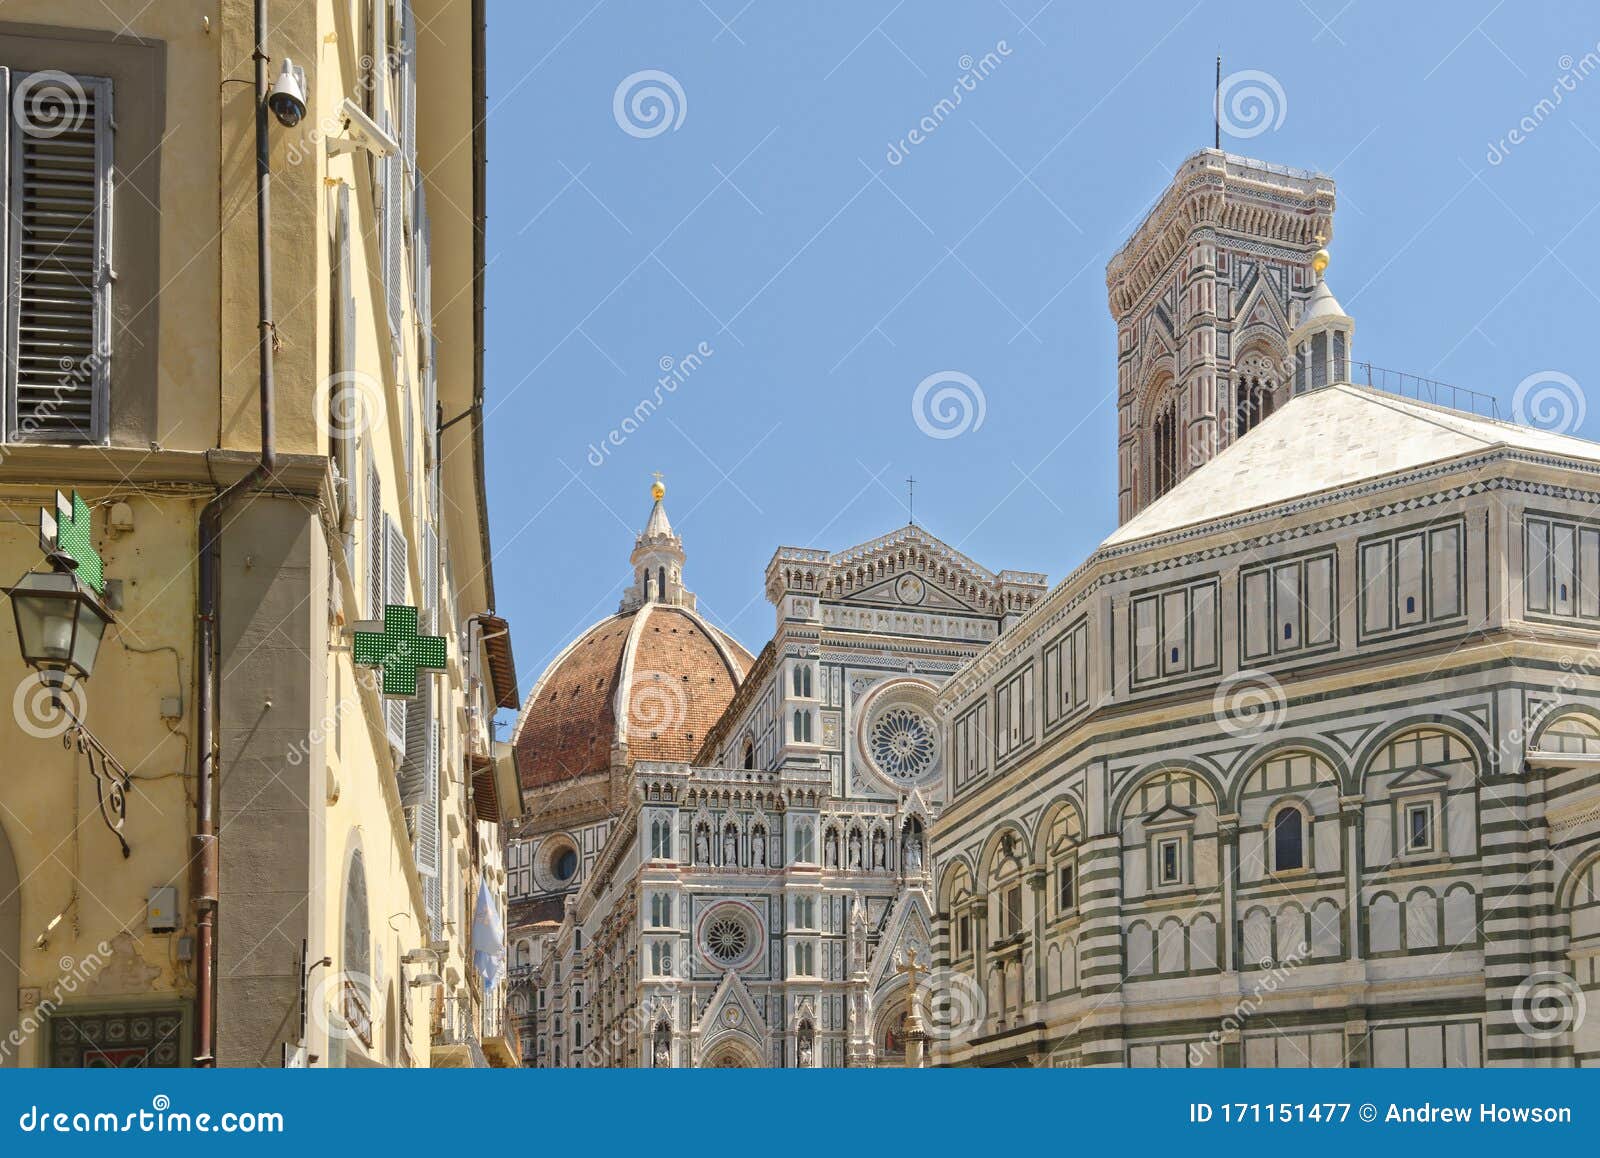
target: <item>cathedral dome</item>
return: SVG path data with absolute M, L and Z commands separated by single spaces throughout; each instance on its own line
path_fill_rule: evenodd
M 681 586 L 682 544 L 669 526 L 658 493 L 651 516 L 634 549 L 635 583 L 625 594 L 619 612 L 587 629 L 550 664 L 528 697 L 514 739 L 517 763 L 525 788 L 533 789 L 607 771 L 614 761 L 691 761 L 755 660 L 748 651 L 696 613 L 693 595 Z

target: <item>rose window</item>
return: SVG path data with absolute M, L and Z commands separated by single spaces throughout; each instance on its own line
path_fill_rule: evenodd
M 750 943 L 749 932 L 742 921 L 732 916 L 724 916 L 713 920 L 706 930 L 706 946 L 711 956 L 721 963 L 730 964 L 739 960 L 746 954 Z
M 907 706 L 896 705 L 882 712 L 872 725 L 868 739 L 868 745 L 872 758 L 880 770 L 893 779 L 904 782 L 919 781 L 933 769 L 937 750 L 937 743 L 932 722 L 919 712 Z

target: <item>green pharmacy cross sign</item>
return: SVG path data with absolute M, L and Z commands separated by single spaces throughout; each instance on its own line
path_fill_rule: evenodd
M 419 669 L 443 670 L 448 659 L 445 637 L 419 635 L 418 630 L 418 608 L 402 605 L 386 605 L 381 631 L 355 630 L 352 656 L 357 665 L 382 668 L 382 693 L 386 696 L 412 699 L 417 693 L 417 673 Z
M 71 557 L 76 563 L 75 575 L 97 594 L 103 594 L 105 589 L 103 562 L 93 545 L 91 512 L 87 504 L 75 490 L 69 499 L 57 490 L 55 510 L 40 507 L 40 545 L 47 554 L 63 554 Z

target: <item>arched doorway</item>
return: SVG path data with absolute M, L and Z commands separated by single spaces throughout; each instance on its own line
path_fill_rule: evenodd
M 20 881 L 15 861 L 3 827 L 0 827 L 0 1041 L 8 1041 L 19 1026 L 20 944 Z M 6 1050 L 0 1057 L 0 1069 L 18 1065 L 17 1050 Z
M 702 1068 L 757 1068 L 761 1066 L 761 1060 L 756 1050 L 750 1043 L 736 1039 L 728 1039 L 710 1046 L 702 1063 Z

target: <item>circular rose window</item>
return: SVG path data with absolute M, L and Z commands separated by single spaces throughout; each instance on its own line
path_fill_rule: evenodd
M 733 917 L 723 917 L 712 922 L 707 931 L 706 940 L 709 953 L 721 963 L 728 964 L 741 959 L 748 950 L 749 942 L 748 934 L 742 922 Z
M 932 720 L 913 707 L 901 703 L 888 707 L 878 714 L 869 729 L 867 746 L 873 760 L 881 772 L 893 780 L 903 783 L 920 782 L 936 768 L 937 738 Z
M 712 910 L 705 918 L 701 927 L 700 938 L 702 953 L 709 963 L 721 969 L 730 969 L 744 965 L 756 956 L 761 936 L 758 925 L 751 914 L 740 905 L 723 904 Z

